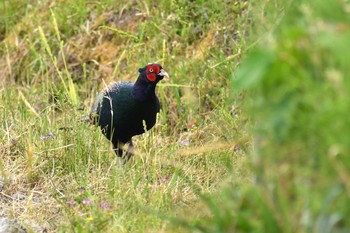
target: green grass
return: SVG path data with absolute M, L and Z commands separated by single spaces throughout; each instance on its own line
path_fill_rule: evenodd
M 0 4 L 0 174 L 5 185 L 0 194 L 0 216 L 14 217 L 28 226 L 36 223 L 52 232 L 305 232 L 348 232 L 350 226 L 349 217 L 349 123 L 348 116 L 350 91 L 348 57 L 349 26 L 348 5 L 345 1 L 333 1 L 326 4 L 314 0 L 306 3 L 299 1 L 157 1 L 75 1 L 4 1 Z M 160 83 L 156 89 L 163 105 L 156 125 L 151 131 L 135 138 L 135 157 L 121 169 L 109 142 L 104 138 L 99 129 L 82 121 L 98 92 L 108 83 L 117 80 L 136 80 L 138 68 L 155 61 L 161 63 L 170 75 L 170 81 Z
M 238 114 L 232 118 L 231 104 L 227 99 L 229 92 L 229 76 L 238 64 L 241 52 L 245 46 L 245 38 L 242 33 L 249 27 L 246 14 L 247 4 L 239 3 L 232 5 L 218 1 L 214 8 L 207 2 L 167 1 L 153 2 L 149 1 L 124 3 L 120 1 L 87 2 L 83 1 L 59 1 L 47 8 L 48 3 L 3 3 L 0 13 L 7 12 L 1 20 L 5 23 L 0 49 L 1 69 L 0 79 L 3 87 L 0 92 L 1 146 L 1 174 L 6 184 L 0 204 L 3 216 L 12 216 L 27 224 L 34 222 L 51 231 L 77 232 L 150 232 L 173 229 L 170 219 L 177 216 L 182 216 L 185 210 L 195 208 L 208 214 L 200 200 L 202 195 L 214 192 L 236 173 L 235 185 L 250 180 L 244 152 L 249 149 L 249 136 Z M 97 93 L 105 84 L 115 80 L 136 80 L 137 69 L 151 61 L 160 62 L 171 75 L 171 81 L 160 83 L 158 90 L 163 106 L 156 127 L 144 135 L 135 138 L 136 151 L 133 160 L 120 169 L 110 144 L 102 135 L 99 129 L 79 120 L 87 113 Z M 20 201 L 12 198 L 17 192 L 26 197 Z M 237 152 L 232 151 L 239 145 L 241 149 Z M 231 19 L 231 24 L 222 24 Z M 174 230 L 183 228 L 175 225 Z M 217 47 L 222 42 L 222 48 Z

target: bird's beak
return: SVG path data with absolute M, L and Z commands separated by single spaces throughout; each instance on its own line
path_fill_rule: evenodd
M 168 79 L 169 77 L 169 76 L 167 72 L 163 69 L 161 69 L 159 74 L 157 75 L 162 76 L 164 77 L 165 75 Z

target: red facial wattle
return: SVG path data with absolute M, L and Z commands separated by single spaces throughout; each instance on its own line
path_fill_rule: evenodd
M 146 76 L 149 81 L 154 82 L 156 79 L 156 74 L 154 73 L 146 73 Z
M 156 65 L 151 65 L 146 68 L 146 76 L 148 80 L 152 82 L 156 81 L 156 76 L 160 71 L 160 67 Z

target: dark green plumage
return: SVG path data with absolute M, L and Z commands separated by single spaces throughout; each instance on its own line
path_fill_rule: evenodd
M 146 125 L 147 130 L 151 129 L 154 125 L 156 121 L 156 116 L 160 109 L 160 105 L 159 100 L 155 93 L 155 89 L 156 85 L 163 77 L 168 75 L 159 64 L 150 64 L 142 68 L 139 69 L 140 74 L 135 84 L 128 82 L 116 82 L 109 85 L 102 91 L 98 95 L 90 111 L 90 117 L 95 124 L 99 125 L 106 138 L 112 142 L 115 150 L 119 157 L 122 157 L 123 153 L 121 146 L 129 142 L 129 147 L 126 154 L 128 160 L 132 154 L 132 137 L 144 133 L 144 122 Z

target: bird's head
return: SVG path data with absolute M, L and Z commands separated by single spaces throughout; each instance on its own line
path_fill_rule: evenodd
M 158 82 L 164 78 L 165 77 L 169 77 L 168 73 L 164 70 L 160 64 L 154 63 L 150 63 L 144 67 L 139 69 L 139 76 L 133 87 L 132 93 L 135 99 L 139 101 L 144 101 L 150 98 L 155 98 L 155 88 Z
M 156 84 L 166 76 L 167 77 L 169 77 L 168 73 L 164 70 L 160 64 L 154 63 L 149 63 L 144 67 L 139 69 L 140 75 L 143 79 L 149 83 L 153 83 Z

